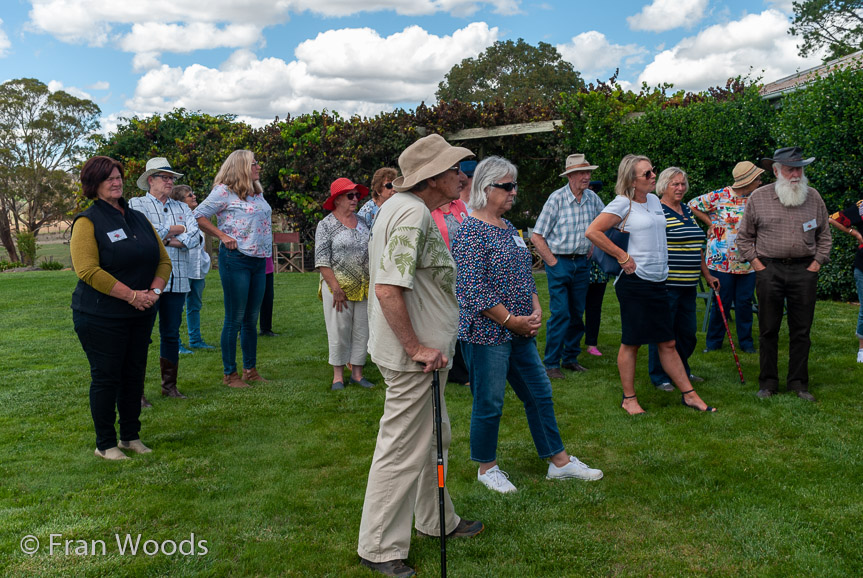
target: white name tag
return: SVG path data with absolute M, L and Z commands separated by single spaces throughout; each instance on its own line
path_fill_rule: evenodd
M 526 244 L 524 240 L 518 235 L 513 235 L 513 239 L 515 243 L 518 247 L 525 248 L 526 248 Z
M 803 224 L 803 231 L 806 232 L 816 228 L 817 224 L 816 219 L 811 219 L 813 220 L 808 221 Z
M 116 242 L 128 238 L 125 232 L 122 228 L 107 233 L 108 236 L 111 242 Z

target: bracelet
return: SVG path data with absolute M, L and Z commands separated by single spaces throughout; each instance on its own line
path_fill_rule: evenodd
M 133 291 L 133 293 L 132 297 L 128 302 L 130 305 L 133 304 L 137 296 L 137 292 L 135 291 Z
M 619 265 L 623 265 L 630 261 L 631 256 L 627 253 L 626 259 L 622 261 L 618 260 Z
M 504 327 L 506 327 L 507 322 L 509 321 L 512 315 L 509 313 L 504 320 L 501 325 Z

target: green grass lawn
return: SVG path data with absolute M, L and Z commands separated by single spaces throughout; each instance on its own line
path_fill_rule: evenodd
M 146 390 L 154 407 L 143 412 L 142 440 L 155 451 L 118 464 L 94 458 L 95 439 L 88 404 L 89 368 L 73 330 L 69 302 L 76 279 L 73 272 L 0 273 L 0 356 L 3 379 L 0 389 L 0 576 L 373 576 L 358 564 L 356 544 L 365 486 L 385 394 L 380 375 L 371 363 L 366 374 L 379 387 L 330 392 L 326 337 L 314 274 L 277 274 L 274 329 L 282 336 L 259 341 L 258 370 L 272 381 L 247 390 L 231 390 L 221 385 L 221 360 L 217 350 L 181 357 L 179 387 L 189 400 L 163 399 L 158 393 L 158 332 L 154 333 Z M 470 391 L 451 384 L 446 392 L 453 428 L 448 485 L 460 516 L 484 520 L 487 530 L 476 539 L 452 541 L 447 549 L 451 576 L 732 576 L 860 576 L 863 572 L 863 491 L 861 370 L 855 361 L 856 305 L 818 303 L 810 367 L 815 404 L 787 395 L 757 400 L 757 356 L 740 354 L 747 383 L 741 386 L 729 348 L 703 355 L 703 335 L 691 363 L 694 372 L 707 378 L 698 392 L 720 411 L 710 416 L 681 407 L 679 395 L 654 390 L 647 377 L 646 347 L 640 356 L 636 391 L 648 414 L 633 418 L 619 408 L 621 393 L 615 361 L 620 319 L 612 286 L 608 287 L 600 342 L 603 358 L 582 357 L 589 371 L 554 383 L 557 418 L 568 451 L 606 473 L 601 482 L 546 482 L 517 398 L 508 391 L 499 446 L 499 463 L 520 491 L 511 495 L 494 494 L 476 481 L 476 465 L 469 460 Z M 160 543 L 207 542 L 192 554 L 119 554 L 115 535 Z M 204 294 L 203 331 L 207 342 L 218 344 L 222 315 L 220 283 L 214 271 Z M 439 572 L 439 543 L 414 538 L 409 561 L 425 577 Z M 76 553 L 79 542 L 104 541 L 107 554 Z M 21 540 L 32 534 L 42 545 L 33 557 L 21 553 Z M 51 533 L 60 545 L 50 554 Z
M 62 262 L 66 268 L 71 266 L 70 248 L 68 244 L 61 242 L 42 242 L 37 239 L 37 247 L 36 266 L 43 261 L 52 260 Z M 4 248 L 0 247 L 0 260 L 9 260 L 8 254 Z

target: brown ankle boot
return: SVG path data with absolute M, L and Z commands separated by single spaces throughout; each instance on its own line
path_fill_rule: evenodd
M 246 388 L 251 386 L 240 378 L 237 372 L 232 372 L 234 373 L 224 375 L 223 382 L 226 385 L 233 388 Z
M 187 397 L 177 390 L 177 381 L 178 365 L 171 362 L 164 358 L 160 358 L 160 364 L 162 384 L 162 395 L 165 396 L 184 399 Z
M 256 369 L 257 368 L 245 369 L 244 367 L 243 372 L 242 380 L 246 382 L 253 381 L 269 382 L 261 376 L 260 376 Z
M 146 398 L 142 393 L 141 398 L 141 407 L 144 408 L 148 408 L 152 407 L 152 405 Z

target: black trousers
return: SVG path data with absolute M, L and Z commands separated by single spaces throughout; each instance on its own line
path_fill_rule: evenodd
M 260 326 L 260 332 L 268 332 L 272 331 L 272 323 L 274 304 L 274 273 L 266 273 L 265 290 L 260 310 L 259 322 Z
M 603 301 L 607 283 L 590 283 L 588 287 L 585 304 L 584 320 L 585 330 L 585 346 L 596 346 L 598 343 L 598 336 L 600 327 Z
M 144 389 L 148 350 L 155 318 L 155 313 L 141 317 L 123 318 L 109 318 L 73 311 L 74 327 L 90 365 L 91 381 L 89 395 L 91 413 L 96 433 L 96 442 L 98 450 L 104 450 L 118 445 L 114 424 L 119 413 L 120 439 L 124 441 L 139 440 L 141 399 Z
M 805 269 L 811 261 L 787 264 L 764 260 L 765 269 L 756 273 L 756 288 L 758 299 L 760 362 L 759 388 L 774 392 L 778 391 L 778 338 L 786 302 L 789 337 L 789 364 L 786 384 L 789 391 L 807 391 L 809 386 L 808 360 L 811 343 L 810 331 L 814 316 L 818 274 Z

